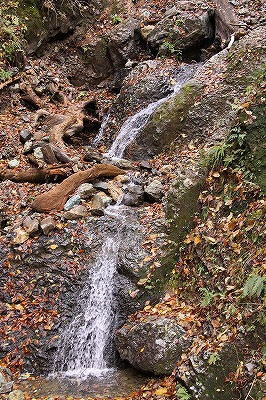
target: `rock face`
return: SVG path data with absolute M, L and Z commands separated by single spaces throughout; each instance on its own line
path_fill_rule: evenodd
M 118 330 L 116 337 L 116 345 L 122 359 L 130 362 L 134 367 L 143 371 L 155 374 L 168 374 L 172 372 L 178 360 L 182 354 L 189 346 L 190 342 L 185 338 L 186 331 L 172 320 L 167 318 L 158 318 L 148 317 L 148 319 L 136 325 L 133 323 L 128 323 Z
M 198 69 L 193 79 L 184 84 L 178 93 L 155 110 L 145 127 L 127 148 L 126 155 L 132 159 L 147 159 L 158 153 L 175 139 L 179 140 L 181 145 L 192 140 L 196 143 L 212 143 L 223 140 L 231 127 L 236 116 L 236 109 L 233 105 L 236 98 L 244 99 L 246 90 L 250 82 L 254 81 L 256 75 L 265 67 L 265 40 L 260 40 L 261 37 L 265 37 L 266 27 L 260 27 L 234 44 L 230 50 L 225 50 L 214 56 L 206 63 Z
M 184 13 L 180 15 L 180 11 L 174 7 L 165 18 L 161 20 L 147 36 L 147 44 L 152 48 L 153 52 L 158 53 L 159 56 L 164 56 L 172 52 L 179 52 L 180 57 L 188 55 L 190 58 L 198 54 L 200 49 L 211 43 L 213 41 L 215 32 L 214 23 L 214 10 L 210 9 L 204 14 L 198 17 L 193 17 Z

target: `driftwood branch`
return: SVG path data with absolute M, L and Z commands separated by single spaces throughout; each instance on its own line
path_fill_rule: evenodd
M 0 181 L 6 180 L 10 180 L 17 183 L 27 182 L 32 183 L 43 183 L 49 181 L 54 181 L 59 178 L 62 180 L 68 176 L 72 173 L 72 169 L 68 166 L 64 165 L 63 167 L 59 166 L 52 166 L 45 168 L 40 169 L 34 168 L 30 169 L 26 171 L 20 171 L 12 170 L 8 169 L 0 171 Z
M 59 211 L 63 209 L 64 205 L 68 198 L 75 190 L 78 187 L 83 183 L 92 181 L 101 176 L 112 177 L 126 173 L 119 168 L 112 165 L 104 164 L 98 164 L 87 170 L 78 172 L 70 176 L 61 183 L 49 191 L 38 196 L 35 199 L 31 206 L 35 210 L 39 212 Z

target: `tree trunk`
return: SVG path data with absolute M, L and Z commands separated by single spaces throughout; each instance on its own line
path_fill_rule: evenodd
M 98 164 L 87 170 L 78 172 L 72 175 L 66 179 L 60 184 L 49 191 L 38 196 L 35 199 L 31 206 L 35 210 L 39 212 L 59 211 L 63 209 L 64 205 L 68 198 L 75 190 L 78 187 L 83 183 L 92 181 L 101 176 L 112 177 L 126 173 L 119 168 L 112 165 L 104 164 Z

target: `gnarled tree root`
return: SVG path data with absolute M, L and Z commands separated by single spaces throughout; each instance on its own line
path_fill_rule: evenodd
M 49 191 L 40 195 L 36 197 L 31 206 L 35 211 L 42 212 L 59 211 L 63 209 L 64 205 L 67 200 L 69 195 L 73 193 L 75 189 L 83 183 L 92 181 L 101 176 L 112 177 L 126 173 L 119 168 L 112 165 L 104 164 L 98 164 L 87 170 L 78 172 L 72 175 L 66 179 L 60 184 Z

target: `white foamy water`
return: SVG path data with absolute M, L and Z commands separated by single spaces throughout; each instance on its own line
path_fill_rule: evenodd
M 123 158 L 124 152 L 131 142 L 135 139 L 145 126 L 153 112 L 162 104 L 168 100 L 176 94 L 180 90 L 187 80 L 191 78 L 195 71 L 195 65 L 191 66 L 187 66 L 182 68 L 176 78 L 176 83 L 171 94 L 155 102 L 149 104 L 148 106 L 126 120 L 122 126 L 116 138 L 108 152 L 107 156 L 115 158 Z
M 104 116 L 99 130 L 98 133 L 92 142 L 92 146 L 97 147 L 97 146 L 102 139 L 107 125 L 109 121 L 110 115 L 110 113 L 109 113 Z
M 106 237 L 95 262 L 90 271 L 90 278 L 89 283 L 85 285 L 79 296 L 79 311 L 62 334 L 59 340 L 59 344 L 54 367 L 54 374 L 58 373 L 62 376 L 71 377 L 85 378 L 91 375 L 100 376 L 111 370 L 108 361 L 114 357 L 114 347 L 112 343 L 113 335 L 116 319 L 116 308 L 113 294 L 114 282 L 114 277 L 117 267 L 118 251 L 121 240 L 120 233 L 120 228 L 123 221 L 123 211 L 121 211 L 119 206 L 110 206 L 105 213 L 109 215 L 113 218 L 119 218 L 117 233 Z

